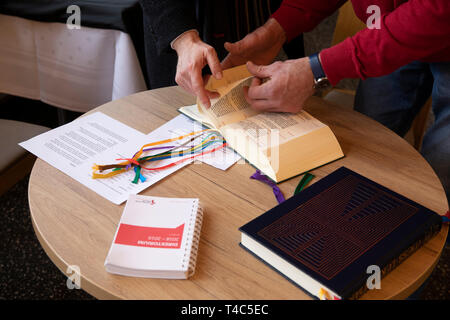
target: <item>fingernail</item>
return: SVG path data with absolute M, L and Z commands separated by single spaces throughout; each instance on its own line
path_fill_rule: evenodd
M 216 79 L 222 79 L 223 75 L 222 72 L 218 72 L 216 75 Z

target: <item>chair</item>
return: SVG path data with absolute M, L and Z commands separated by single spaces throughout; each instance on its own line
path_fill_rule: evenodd
M 49 130 L 49 128 L 24 122 L 10 120 L 0 119 L 0 149 L 2 152 L 0 156 L 0 196 L 4 193 L 28 174 L 30 173 L 36 157 L 34 156 L 18 145 L 18 143 Z
M 340 9 L 333 37 L 332 44 L 333 45 L 337 44 L 349 37 L 355 34 L 367 26 L 355 16 L 351 2 L 347 1 Z M 431 110 L 431 97 L 418 114 L 413 122 L 411 129 L 411 133 L 406 134 L 413 137 L 411 142 L 416 149 L 420 150 L 425 130 L 426 130 L 428 118 Z M 355 92 L 354 90 L 342 89 L 338 88 L 334 88 L 325 94 L 324 99 L 328 101 L 333 102 L 341 106 L 349 108 L 353 108 Z

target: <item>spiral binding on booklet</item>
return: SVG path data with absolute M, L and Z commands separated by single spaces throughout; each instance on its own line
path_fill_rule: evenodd
M 185 263 L 188 263 L 188 277 L 191 277 L 195 272 L 199 242 L 200 240 L 200 235 L 203 219 L 203 209 L 201 206 L 200 202 L 197 202 L 197 212 L 195 215 L 195 203 L 193 204 L 192 211 L 191 220 L 190 218 L 189 223 L 187 235 L 188 239 L 191 239 L 191 245 L 186 245 L 183 261 L 183 268 L 185 267 Z M 195 216 L 195 221 L 193 221 L 194 219 Z

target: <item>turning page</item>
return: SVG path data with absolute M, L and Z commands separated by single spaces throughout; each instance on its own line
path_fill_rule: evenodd
M 198 103 L 200 112 L 206 115 L 215 128 L 219 129 L 224 125 L 240 121 L 258 113 L 259 112 L 252 109 L 245 99 L 243 92 L 243 86 L 250 86 L 252 80 L 252 76 L 248 71 L 245 65 L 231 69 L 224 70 L 222 79 L 218 80 L 212 77 L 210 79 L 205 89 L 221 94 L 219 98 L 211 100 L 211 108 L 206 108 L 199 103 Z

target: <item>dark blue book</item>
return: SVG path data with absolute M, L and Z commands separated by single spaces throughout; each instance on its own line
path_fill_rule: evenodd
M 332 299 L 356 299 L 368 290 L 368 278 L 375 275 L 377 268 L 380 272 L 380 278 L 388 273 L 432 237 L 441 230 L 442 222 L 441 216 L 409 199 L 386 188 L 344 167 L 342 167 L 311 186 L 246 224 L 239 229 L 242 233 L 241 245 L 291 281 L 302 288 L 312 297 Z

